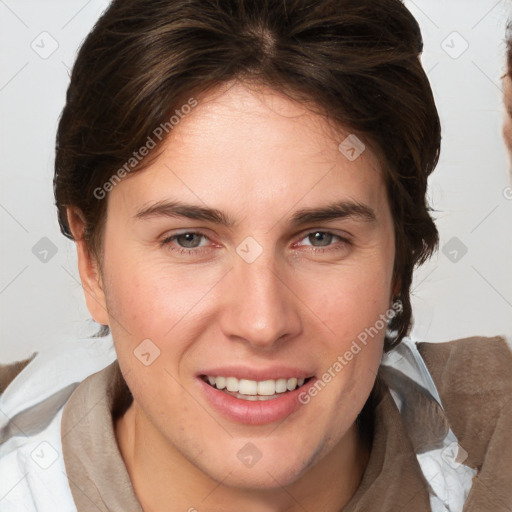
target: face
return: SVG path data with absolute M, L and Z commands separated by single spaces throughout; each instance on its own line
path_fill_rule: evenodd
M 504 102 L 506 110 L 505 115 L 505 119 L 503 127 L 503 134 L 506 145 L 512 158 L 512 81 L 511 77 L 508 75 L 503 78 L 504 92 Z
M 160 156 L 151 166 L 124 179 L 109 193 L 101 282 L 88 306 L 97 321 L 110 324 L 119 363 L 132 394 L 140 422 L 165 448 L 169 460 L 184 459 L 201 473 L 232 486 L 270 488 L 294 482 L 320 461 L 338 454 L 372 388 L 382 353 L 385 330 L 381 316 L 390 309 L 395 240 L 389 204 L 378 160 L 368 147 L 357 159 L 349 158 L 337 147 L 351 133 L 337 134 L 325 119 L 272 90 L 234 84 L 198 98 L 198 105 L 174 127 Z M 367 329 L 372 329 L 366 343 L 352 344 Z M 313 214 L 335 204 L 328 214 Z

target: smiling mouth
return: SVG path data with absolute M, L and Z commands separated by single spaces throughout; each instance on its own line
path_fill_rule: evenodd
M 272 400 L 298 389 L 308 383 L 314 377 L 302 378 L 283 378 L 274 380 L 256 381 L 245 379 L 238 379 L 233 377 L 213 376 L 202 375 L 201 379 L 216 390 L 221 391 L 236 398 L 249 401 L 263 401 Z

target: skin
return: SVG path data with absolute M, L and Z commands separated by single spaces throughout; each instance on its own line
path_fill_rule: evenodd
M 512 159 L 512 80 L 510 75 L 506 75 L 503 79 L 504 91 L 504 102 L 506 110 L 504 123 L 503 126 L 503 136 L 507 147 Z
M 78 212 L 68 212 L 77 243 L 80 273 L 89 310 L 95 321 L 110 325 L 121 369 L 135 401 L 115 425 L 116 437 L 137 495 L 145 511 L 184 510 L 212 511 L 241 509 L 249 512 L 310 510 L 337 511 L 349 501 L 360 483 L 369 455 L 356 430 L 355 421 L 372 389 L 383 350 L 384 329 L 379 332 L 315 398 L 282 421 L 256 426 L 239 424 L 220 415 L 203 396 L 195 374 L 210 364 L 237 364 L 261 368 L 274 363 L 293 364 L 320 377 L 350 346 L 360 332 L 374 324 L 391 305 L 395 244 L 392 217 L 379 163 L 369 146 L 356 161 L 349 161 L 337 148 L 350 132 L 340 133 L 325 119 L 279 93 L 263 87 L 251 87 L 234 82 L 198 98 L 199 103 L 171 132 L 158 159 L 145 169 L 127 177 L 109 193 L 101 269 L 79 238 L 83 226 Z M 178 200 L 221 210 L 238 222 L 232 229 L 206 221 L 174 217 L 133 218 L 138 210 L 161 200 Z M 355 216 L 294 227 L 288 222 L 295 211 L 342 200 L 359 202 L 374 210 L 374 222 Z M 159 242 L 171 234 L 200 231 L 205 235 L 194 241 L 204 252 L 185 255 L 176 252 L 181 247 L 192 247 L 182 237 L 162 247 Z M 258 241 L 263 252 L 253 263 L 247 263 L 235 250 L 248 235 Z M 133 352 L 147 337 L 162 351 L 150 366 L 144 366 Z M 250 441 L 263 455 L 256 465 L 248 469 L 236 455 Z M 315 241 L 314 232 L 324 232 L 324 241 Z

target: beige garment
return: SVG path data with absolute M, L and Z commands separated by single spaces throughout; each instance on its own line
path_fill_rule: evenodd
M 441 398 L 452 429 L 461 445 L 467 452 L 466 464 L 479 470 L 463 512 L 512 512 L 512 353 L 504 339 L 499 337 L 491 338 L 474 337 L 447 343 L 420 343 L 418 348 L 440 392 Z
M 118 447 L 114 430 L 114 417 L 124 410 L 126 403 L 131 400 L 131 395 L 125 383 L 116 360 L 104 369 L 86 378 L 73 393 L 64 407 L 61 426 L 62 452 L 71 492 L 77 508 L 78 512 L 104 511 L 113 512 L 143 512 L 136 497 L 125 465 Z
M 0 364 L 0 394 L 2 394 L 13 379 L 35 358 L 38 352 L 34 352 L 29 358 L 11 363 L 7 364 Z
M 509 402 L 512 396 L 512 353 L 502 338 L 472 338 L 441 344 L 420 343 L 418 347 L 434 379 L 454 431 L 461 445 L 468 453 L 468 464 L 479 469 L 479 473 L 463 512 L 510 512 L 512 508 L 512 411 Z M 123 413 L 131 401 L 131 395 L 122 377 L 116 360 L 110 366 L 84 380 L 73 393 L 65 406 L 62 421 L 62 443 L 64 460 L 72 494 L 79 512 L 100 511 L 141 512 L 142 508 L 136 497 L 115 439 L 113 418 Z M 426 512 L 430 510 L 427 484 L 423 477 L 410 440 L 405 433 L 403 421 L 386 387 L 377 386 L 375 392 L 375 406 L 373 411 L 374 433 L 370 458 L 359 488 L 342 512 Z M 422 425 L 422 418 L 416 418 L 417 424 Z

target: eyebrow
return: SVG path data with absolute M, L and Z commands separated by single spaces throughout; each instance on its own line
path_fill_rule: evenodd
M 205 221 L 231 228 L 236 226 L 237 222 L 225 213 L 218 209 L 189 204 L 178 201 L 160 201 L 151 205 L 146 206 L 138 210 L 134 217 L 139 220 L 160 217 L 183 218 Z M 295 227 L 306 224 L 350 218 L 376 224 L 377 218 L 375 212 L 372 208 L 364 204 L 350 200 L 343 200 L 320 207 L 304 208 L 296 211 L 290 220 L 291 226 Z

